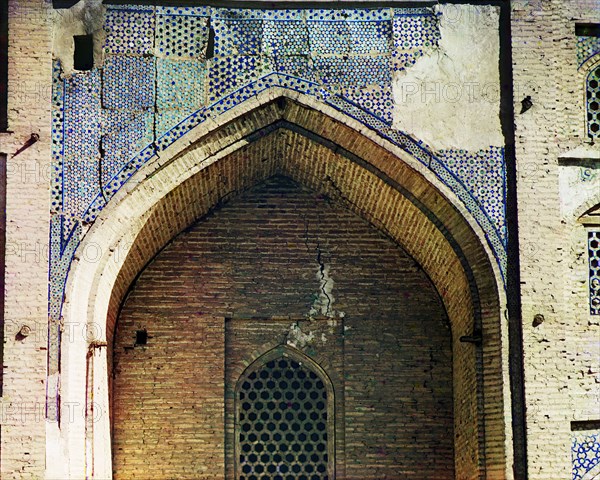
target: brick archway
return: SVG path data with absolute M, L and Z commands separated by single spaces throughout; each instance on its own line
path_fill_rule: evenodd
M 512 465 L 507 331 L 503 311 L 505 301 L 500 273 L 482 231 L 454 195 L 417 161 L 342 114 L 308 99 L 264 96 L 251 111 L 232 110 L 218 125 L 191 132 L 163 153 L 162 157 L 137 173 L 114 198 L 88 232 L 77 251 L 67 284 L 64 311 L 65 323 L 96 334 L 86 342 L 81 334 L 62 339 L 61 403 L 65 408 L 72 402 L 87 404 L 97 421 L 61 419 L 60 431 L 52 432 L 68 459 L 61 478 L 110 478 L 111 472 L 107 360 L 119 308 L 131 283 L 148 262 L 175 235 L 224 200 L 279 172 L 310 188 L 336 198 L 398 242 L 426 271 L 443 299 L 452 327 L 454 367 L 454 400 L 456 468 L 457 478 L 509 478 Z M 461 337 L 482 334 L 482 345 L 461 342 Z

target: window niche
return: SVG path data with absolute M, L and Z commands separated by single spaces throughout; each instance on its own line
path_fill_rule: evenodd
M 238 381 L 235 392 L 235 480 L 281 479 L 334 480 L 334 405 L 333 390 L 330 380 L 322 369 L 309 358 L 289 347 L 279 347 L 264 355 L 247 368 Z
M 93 69 L 94 65 L 94 42 L 93 35 L 77 35 L 73 37 L 74 41 L 74 69 L 80 71 L 88 71 Z
M 590 315 L 600 315 L 600 230 L 596 231 L 588 231 L 588 245 L 589 267 L 589 275 Z
M 600 137 L 600 63 L 597 63 L 589 73 L 586 79 L 586 101 L 587 123 L 587 131 L 588 135 L 592 140 L 597 141 Z

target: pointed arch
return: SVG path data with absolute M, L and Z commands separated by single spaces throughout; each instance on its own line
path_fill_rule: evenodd
M 68 402 L 86 402 L 86 391 L 97 387 L 97 407 L 102 409 L 104 419 L 91 427 L 82 420 L 64 422 L 51 434 L 69 458 L 64 471 L 57 472 L 61 478 L 80 478 L 86 470 L 91 477 L 110 478 L 110 442 L 108 389 L 101 388 L 107 383 L 111 341 L 119 308 L 134 278 L 171 238 L 216 206 L 278 171 L 313 189 L 332 196 L 396 240 L 425 269 L 443 299 L 452 327 L 454 362 L 456 454 L 456 475 L 461 478 L 507 478 L 511 467 L 511 447 L 510 394 L 508 378 L 508 334 L 504 314 L 505 297 L 501 273 L 484 232 L 455 194 L 419 161 L 341 113 L 311 99 L 271 96 L 258 98 L 252 110 L 233 109 L 209 124 L 203 124 L 162 152 L 160 158 L 138 171 L 113 198 L 86 234 L 75 254 L 65 290 L 64 321 L 72 327 L 73 336 L 62 341 L 61 402 L 66 409 Z M 85 376 L 88 348 L 105 342 L 108 346 L 95 356 L 94 379 Z M 461 337 L 482 334 L 482 344 L 462 343 Z M 80 332 L 94 325 L 95 338 L 86 338 Z M 80 454 L 82 438 L 88 443 L 87 456 Z

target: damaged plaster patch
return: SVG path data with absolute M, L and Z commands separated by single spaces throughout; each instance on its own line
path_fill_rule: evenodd
M 334 281 L 330 274 L 330 266 L 325 263 L 325 256 L 322 251 L 318 235 L 316 235 L 316 245 L 314 250 L 316 251 L 316 260 L 317 266 L 316 277 L 319 283 L 319 287 L 318 292 L 313 295 L 314 299 L 307 315 L 308 319 L 314 319 L 314 317 L 322 316 L 332 318 L 336 317 L 343 318 L 345 312 L 337 312 L 332 308 L 335 301 L 333 293 Z M 305 218 L 305 242 L 308 253 L 312 251 L 309 245 L 309 223 Z
M 74 71 L 73 61 L 74 53 L 74 42 L 73 37 L 79 35 L 93 35 L 94 47 L 94 65 L 99 66 L 102 62 L 102 47 L 106 33 L 103 29 L 106 8 L 102 4 L 102 0 L 81 0 L 69 9 L 54 10 L 54 26 L 53 57 L 61 62 L 62 70 L 65 75 L 71 75 Z
M 433 7 L 439 21 L 440 38 L 438 47 L 429 51 L 407 70 L 394 73 L 393 84 L 394 103 L 393 126 L 422 140 L 436 150 L 445 149 L 458 149 L 477 150 L 504 143 L 499 116 L 500 107 L 499 102 L 499 11 L 495 6 L 452 5 L 448 4 Z
M 310 332 L 306 335 L 302 330 L 297 322 L 290 326 L 290 329 L 287 335 L 286 341 L 287 345 L 289 345 L 295 348 L 300 349 L 304 348 L 307 344 L 311 343 L 314 339 L 314 333 Z
M 309 317 L 313 317 L 318 315 L 327 316 L 334 316 L 334 312 L 332 306 L 335 300 L 333 293 L 334 280 L 330 276 L 330 267 L 321 263 L 319 258 L 319 265 L 317 273 L 317 277 L 320 287 L 315 299 L 309 312 Z
M 586 164 L 559 166 L 559 187 L 562 213 L 564 217 L 569 218 L 583 205 L 597 197 L 600 190 L 600 166 L 591 161 Z

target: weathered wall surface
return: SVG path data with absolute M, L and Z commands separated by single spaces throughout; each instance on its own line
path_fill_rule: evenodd
M 477 150 L 503 144 L 499 113 L 500 109 L 499 72 L 499 8 L 491 6 L 439 5 L 434 9 L 439 25 L 439 40 L 434 48 L 428 49 L 411 68 L 395 72 L 393 86 L 396 104 L 394 112 L 394 126 L 423 140 L 437 150 L 446 149 L 458 149 Z
M 117 328 L 115 348 L 114 419 L 114 478 L 186 478 L 214 478 L 223 468 L 221 459 L 210 462 L 223 452 L 223 373 L 220 367 L 211 370 L 212 363 L 222 365 L 222 331 L 225 317 L 231 318 L 227 332 L 225 362 L 228 375 L 226 402 L 243 368 L 258 356 L 281 343 L 294 344 L 328 370 L 338 396 L 338 453 L 347 478 L 451 478 L 453 470 L 452 381 L 450 334 L 438 295 L 420 268 L 404 252 L 362 220 L 282 177 L 276 177 L 211 214 L 174 240 L 143 273 L 125 303 Z M 132 347 L 139 329 L 146 329 L 150 338 L 146 347 Z M 325 324 L 307 320 L 315 310 L 332 318 Z M 277 316 L 276 321 L 250 320 Z M 305 319 L 298 324 L 301 332 L 293 328 L 296 319 Z M 212 398 L 208 404 L 201 403 L 204 396 Z M 148 470 L 148 459 L 152 457 L 152 470 Z M 231 431 L 231 403 L 228 424 Z
M 83 220 L 91 201 L 98 196 L 98 157 L 105 154 L 101 185 L 120 188 L 119 169 L 140 155 L 140 149 L 167 134 L 176 137 L 170 130 L 198 106 L 207 107 L 209 89 L 223 94 L 206 116 L 216 118 L 235 86 L 226 60 L 212 60 L 209 67 L 222 65 L 223 74 L 210 84 L 202 65 L 207 40 L 205 14 L 192 15 L 203 33 L 187 46 L 197 52 L 175 59 L 149 48 L 160 43 L 175 57 L 183 52 L 171 41 L 180 28 L 171 21 L 177 12 L 166 9 L 153 16 L 147 8 L 124 13 L 115 8 L 109 13 L 95 1 L 83 2 L 71 12 L 52 12 L 50 2 L 35 0 L 10 1 L 9 133 L 0 133 L 0 151 L 8 154 L 6 296 L 4 335 L 0 468 L 2 478 L 41 478 L 48 458 L 56 458 L 55 444 L 46 445 L 46 428 L 55 429 L 58 378 L 56 349 L 50 357 L 51 376 L 47 379 L 48 210 L 67 220 L 52 235 L 55 245 L 66 239 L 76 221 Z M 576 219 L 599 201 L 598 144 L 590 144 L 585 125 L 584 79 L 595 60 L 579 63 L 580 48 L 574 30 L 575 22 L 600 22 L 596 0 L 516 0 L 512 2 L 512 34 L 518 179 L 520 263 L 524 329 L 529 473 L 533 479 L 577 478 L 598 465 L 599 431 L 592 421 L 599 419 L 599 316 L 590 314 L 587 232 L 600 230 L 599 225 L 583 226 Z M 419 82 L 426 74 L 424 66 L 438 54 L 441 64 L 429 65 L 438 76 L 447 71 L 448 78 L 461 82 L 462 98 L 469 98 L 472 80 L 451 69 L 469 64 L 441 54 L 468 48 L 459 40 L 446 44 L 458 22 L 444 25 L 444 19 L 425 13 L 418 21 L 398 12 L 398 22 L 386 16 L 372 21 L 382 27 L 386 42 L 372 34 L 367 53 L 361 51 L 361 42 L 347 42 L 352 62 L 369 55 L 389 63 L 390 71 L 377 69 L 378 80 L 362 79 L 358 89 L 345 75 L 348 58 L 337 59 L 338 46 L 320 42 L 318 77 L 314 94 L 349 111 L 362 118 L 377 118 L 385 132 L 395 114 L 396 127 L 409 120 L 391 94 L 404 78 Z M 498 134 L 496 115 L 476 105 L 475 111 L 460 103 L 448 111 L 448 101 L 421 107 L 434 125 L 436 108 L 442 105 L 448 115 L 481 120 L 475 133 L 464 138 L 454 119 L 447 133 L 414 124 L 422 111 L 414 107 L 407 130 L 441 151 L 440 162 L 467 189 L 475 207 L 490 217 L 492 227 L 504 241 L 502 142 L 487 141 L 480 144 L 497 146 L 477 151 L 481 140 Z M 67 78 L 72 72 L 72 34 L 94 33 L 96 44 L 96 69 Z M 57 346 L 61 287 L 68 264 L 56 262 L 52 275 L 54 301 L 50 345 Z M 491 50 L 496 52 L 493 8 L 483 21 L 470 23 L 472 39 L 486 39 Z M 287 45 L 286 61 L 272 69 L 280 74 L 299 73 L 308 64 L 293 45 Z M 310 292 L 322 293 L 304 306 L 320 312 L 328 299 L 318 287 L 334 273 L 323 270 L 324 276 Z M 121 16 L 132 20 L 135 41 L 122 43 L 126 31 L 115 21 Z M 482 56 L 487 72 L 476 70 L 481 81 L 496 76 L 490 56 Z M 428 99 L 456 93 L 446 80 Z M 586 464 L 572 450 L 572 439 L 578 445 L 587 442 Z M 55 63 L 55 91 L 52 99 L 51 44 L 63 70 Z M 165 36 L 156 35 L 149 24 L 158 20 L 168 23 Z M 480 8 L 447 7 L 446 19 Z M 265 71 L 244 65 L 241 70 L 255 80 Z M 223 333 L 217 329 L 200 340 L 219 343 Z M 352 27 L 346 24 L 345 39 L 363 38 L 366 30 L 349 34 Z M 40 140 L 12 158 L 34 133 Z M 239 41 L 228 44 L 236 54 L 221 53 L 230 60 L 238 55 Z M 51 152 L 51 108 L 55 126 L 54 157 Z M 533 106 L 521 114 L 521 101 L 530 95 Z M 34 332 L 25 338 L 16 336 L 23 324 Z M 160 67 L 147 69 L 150 54 Z M 153 96 L 159 115 L 145 102 Z M 84 405 L 76 405 L 72 413 L 81 416 Z M 55 166 L 68 182 L 50 173 Z M 48 394 L 50 422 L 44 422 Z M 331 91 L 323 88 L 329 79 L 335 84 Z M 49 200 L 49 184 L 53 184 L 55 196 Z M 104 69 L 106 83 L 101 84 L 100 68 Z M 333 290 L 337 310 L 341 300 Z M 223 407 L 214 396 L 214 409 Z M 147 93 L 154 83 L 162 87 Z M 344 66 L 331 73 L 337 62 Z
M 571 432 L 571 421 L 597 420 L 600 416 L 600 335 L 598 317 L 590 315 L 588 292 L 587 231 L 577 220 L 583 204 L 600 202 L 597 181 L 597 145 L 591 145 L 585 129 L 584 91 L 585 68 L 579 68 L 575 22 L 600 22 L 600 12 L 594 2 L 577 1 L 516 1 L 512 7 L 512 34 L 518 187 L 519 230 L 525 365 L 525 384 L 527 408 L 527 439 L 530 479 L 579 478 L 598 461 L 598 438 L 588 436 L 598 433 L 597 426 L 587 426 L 587 432 Z M 533 104 L 530 110 L 521 113 L 521 102 L 529 95 Z M 571 160 L 566 159 L 575 148 L 590 153 Z M 575 442 L 572 453 L 572 438 Z
M 4 348 L 2 363 L 3 373 L 3 385 L 0 402 L 0 478 L 33 479 L 43 478 L 45 467 L 46 443 L 45 401 L 46 393 L 47 338 L 48 214 L 50 170 L 50 131 L 51 83 L 48 72 L 51 67 L 51 35 L 50 8 L 46 3 L 34 0 L 9 1 L 10 28 L 9 33 L 8 126 L 10 133 L 0 133 L 0 152 L 7 154 L 7 219 L 6 254 Z M 32 134 L 39 135 L 39 140 L 15 155 L 31 139 Z M 24 325 L 30 328 L 27 337 L 17 335 Z

